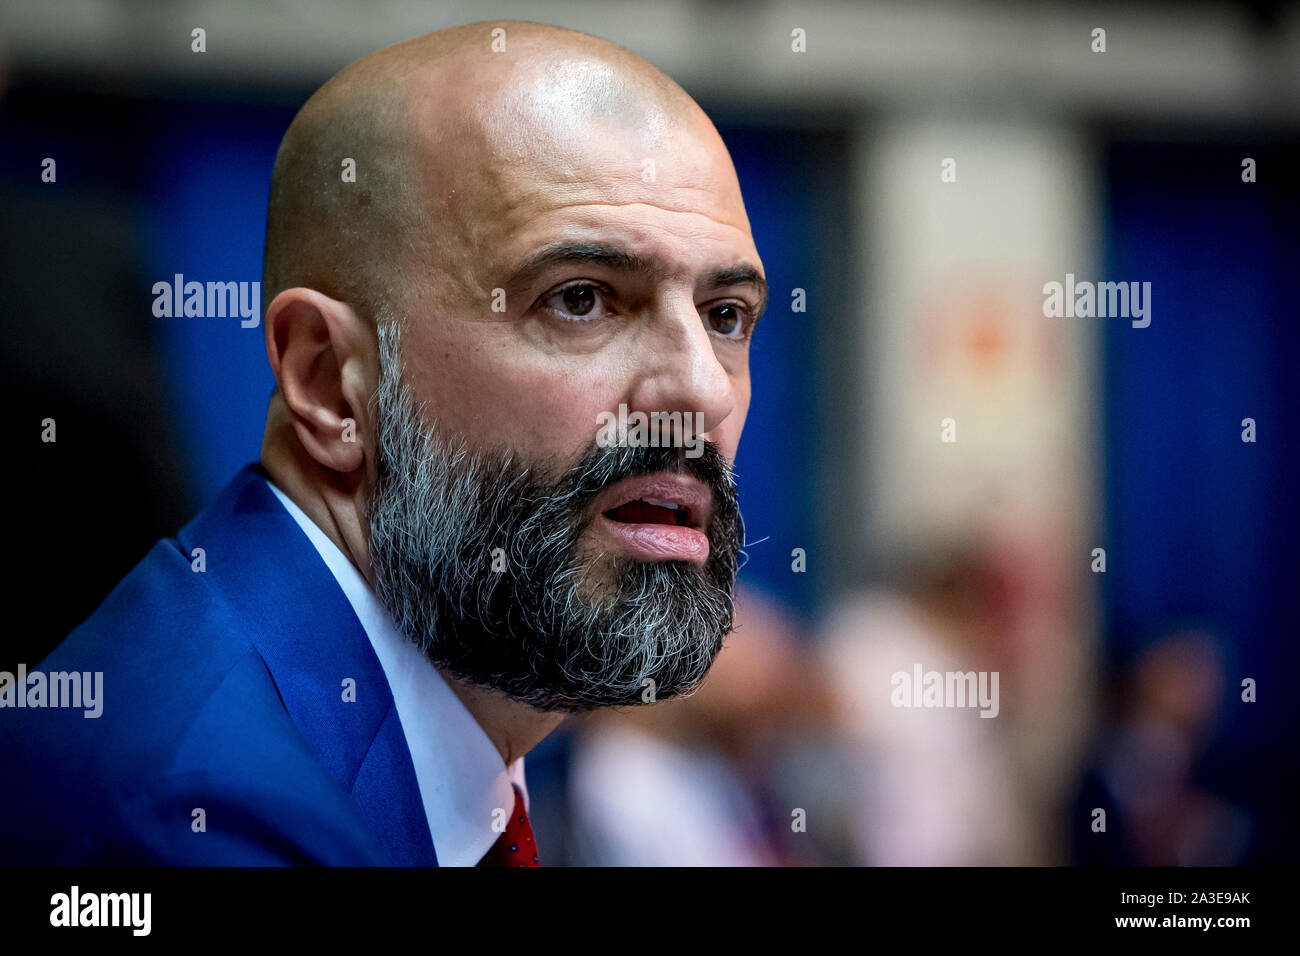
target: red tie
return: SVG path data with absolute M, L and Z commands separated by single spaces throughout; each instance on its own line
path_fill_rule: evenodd
M 522 791 L 517 784 L 512 784 L 515 796 L 513 814 L 507 821 L 505 829 L 478 865 L 484 866 L 533 867 L 540 866 L 534 837 L 525 807 Z

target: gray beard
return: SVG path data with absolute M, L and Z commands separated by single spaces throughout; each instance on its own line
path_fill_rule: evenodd
M 376 484 L 368 505 L 370 561 L 379 596 L 399 630 L 444 672 L 544 710 L 577 713 L 607 706 L 645 703 L 685 694 L 702 682 L 732 627 L 734 586 L 744 534 L 732 471 L 715 445 L 705 441 L 700 458 L 686 459 L 681 448 L 597 447 L 595 440 L 576 465 L 546 474 L 507 451 L 471 452 L 463 438 L 444 437 L 424 419 L 402 379 L 398 327 L 385 321 L 379 328 L 381 379 L 377 393 Z M 703 567 L 683 561 L 644 562 L 614 554 L 585 554 L 580 540 L 592 519 L 586 515 L 593 498 L 615 481 L 661 471 L 691 473 L 711 488 L 710 554 Z

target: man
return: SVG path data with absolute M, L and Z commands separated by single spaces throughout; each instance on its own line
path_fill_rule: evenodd
M 581 33 L 528 23 L 469 24 L 390 47 L 345 69 L 310 98 L 287 131 L 273 170 L 264 272 L 266 350 L 276 378 L 261 455 L 175 540 L 162 541 L 39 669 L 43 674 L 102 674 L 102 715 L 36 705 L 0 709 L 5 789 L 0 853 L 17 862 L 536 865 L 521 759 L 568 714 L 670 698 L 699 686 L 731 626 L 732 592 L 743 534 L 731 469 L 750 399 L 747 343 L 766 300 L 765 284 L 730 158 L 708 119 L 677 85 L 629 51 Z M 31 683 L 4 688 L 12 704 Z M 607 429 L 615 413 L 631 428 Z

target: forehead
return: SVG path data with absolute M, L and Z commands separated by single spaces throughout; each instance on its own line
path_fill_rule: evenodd
M 742 205 L 727 203 L 719 193 L 698 185 L 644 184 L 635 175 L 615 176 L 608 183 L 592 179 L 574 183 L 527 181 L 507 184 L 500 195 L 511 196 L 484 236 L 483 261 L 509 265 L 548 243 L 589 241 L 623 248 L 649 262 L 657 273 L 679 277 L 745 258 L 759 265 Z
M 587 65 L 549 72 L 538 81 L 487 94 L 462 112 L 450 135 L 421 130 L 435 228 L 448 256 L 480 266 L 507 264 L 548 241 L 585 239 L 616 240 L 654 259 L 674 260 L 673 267 L 717 265 L 696 261 L 701 255 L 719 259 L 757 258 L 739 187 L 729 156 L 716 132 L 699 110 L 666 103 L 652 91 L 633 90 L 617 85 L 608 72 Z

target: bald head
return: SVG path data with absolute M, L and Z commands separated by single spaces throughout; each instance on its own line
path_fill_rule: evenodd
M 500 188 L 496 167 L 557 157 L 577 131 L 599 129 L 605 134 L 635 140 L 649 153 L 683 129 L 717 140 L 709 120 L 684 91 L 658 69 L 616 44 L 577 31 L 541 24 L 508 21 L 476 23 L 432 33 L 379 51 L 343 69 L 316 92 L 295 117 L 282 141 L 272 175 L 263 275 L 264 307 L 283 289 L 303 285 L 350 304 L 372 323 L 389 309 L 402 310 L 412 277 L 443 265 L 438 253 L 462 247 L 481 209 L 482 192 Z

